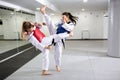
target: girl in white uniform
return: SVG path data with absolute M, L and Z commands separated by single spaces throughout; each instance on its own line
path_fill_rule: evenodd
M 46 10 L 46 6 L 42 6 L 44 7 L 40 8 L 41 13 L 43 14 L 48 28 L 50 33 L 50 35 L 57 34 L 62 34 L 60 33 L 65 34 L 61 36 L 66 36 L 67 35 L 71 32 L 73 31 L 75 24 L 76 26 L 76 22 L 78 19 L 79 18 L 70 14 L 72 13 L 66 12 L 62 13 L 62 23 L 57 25 L 59 26 L 58 27 L 56 31 L 55 26 L 55 25 L 53 21 L 51 19 L 46 13 L 45 8 Z M 64 41 L 60 40 L 56 42 L 54 50 L 54 56 L 56 65 L 56 69 L 59 73 L 60 72 L 61 58 L 62 52 L 63 42 Z
M 36 23 L 34 24 L 31 23 L 27 21 L 23 22 L 23 23 L 21 35 L 22 39 L 26 39 L 27 40 L 38 49 L 41 51 L 42 51 L 43 58 L 42 73 L 43 75 L 47 75 L 50 73 L 47 72 L 49 65 L 49 52 L 50 46 L 52 43 L 54 39 L 54 42 L 56 42 L 63 38 L 70 36 L 72 36 L 72 33 L 65 36 L 63 35 L 65 34 L 59 34 L 57 35 L 55 34 L 48 37 L 44 37 L 46 36 L 39 30 L 41 27 L 41 25 Z

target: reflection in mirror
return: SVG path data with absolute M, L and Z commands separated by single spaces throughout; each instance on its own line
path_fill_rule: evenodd
M 16 17 L 16 21 L 15 19 L 16 23 L 15 21 L 16 25 L 16 29 L 17 39 L 17 46 L 19 47 L 25 45 L 27 46 L 28 45 L 28 41 L 22 41 L 21 38 L 21 30 L 23 21 L 26 21 L 35 22 L 35 16 L 36 15 L 25 12 L 20 11 L 15 13 L 17 14 L 15 15 Z M 20 51 L 20 47 L 18 50 Z
M 0 53 L 2 53 L 12 49 L 16 48 L 16 42 L 17 44 L 16 36 L 17 38 L 15 31 L 16 27 L 15 29 L 15 14 L 14 10 L 10 9 L 2 8 L 0 10 L 0 19 L 2 22 L 2 24 L 0 24 Z
M 15 11 L 14 9 L 2 7 L 0 5 L 0 80 L 3 80 L 11 74 L 17 70 L 26 63 L 39 54 L 40 54 L 40 51 L 36 50 L 37 49 L 33 47 L 32 44 L 31 44 L 27 41 L 23 41 L 21 38 L 21 30 L 23 21 L 28 21 L 35 22 L 35 14 L 31 14 L 26 12 L 20 11 Z
M 22 41 L 21 39 L 21 35 L 20 37 L 21 30 L 22 22 L 28 20 L 26 21 L 30 21 L 34 22 L 35 20 L 35 16 L 36 15 L 25 12 L 21 11 L 15 11 L 15 10 L 10 8 L 0 7 L 0 54 L 2 54 L 11 50 L 14 50 L 15 52 L 15 53 L 20 51 L 20 47 L 28 44 L 28 42 L 26 41 Z M 10 53 L 9 51 L 9 55 L 13 54 L 13 52 Z

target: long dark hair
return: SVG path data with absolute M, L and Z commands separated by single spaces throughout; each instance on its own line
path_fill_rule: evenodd
M 64 15 L 68 17 L 69 17 L 69 18 L 76 26 L 77 20 L 78 22 L 78 17 L 74 16 L 69 12 L 63 12 L 62 15 Z

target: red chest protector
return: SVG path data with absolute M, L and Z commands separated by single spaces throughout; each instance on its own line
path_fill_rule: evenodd
M 41 42 L 41 40 L 46 36 L 39 30 L 40 29 L 36 27 L 36 29 L 35 29 L 33 34 L 38 41 Z

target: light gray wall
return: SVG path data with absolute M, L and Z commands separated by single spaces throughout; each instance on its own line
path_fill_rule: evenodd
M 30 21 L 34 22 L 35 20 L 35 16 L 21 13 L 11 11 L 5 10 L 0 10 L 1 11 L 0 14 L 1 14 L 0 17 L 3 21 L 3 25 L 1 26 L 0 27 L 0 34 L 3 35 L 4 35 L 4 39 L 17 39 L 21 36 L 20 35 L 22 24 L 22 22 L 28 20 L 26 21 Z M 15 14 L 10 14 L 12 12 Z
M 92 11 L 76 12 L 72 12 L 72 14 L 79 17 L 79 19 L 76 26 L 75 25 L 74 33 L 74 37 L 70 38 L 73 39 L 89 38 L 92 39 L 107 39 L 108 35 L 108 17 L 104 17 L 104 16 L 107 12 L 107 10 L 103 10 L 99 11 Z M 21 31 L 22 22 L 26 20 L 34 22 L 38 20 L 35 20 L 35 16 L 24 14 L 18 13 L 11 15 L 11 11 L 3 11 L 7 13 L 8 14 L 4 14 L 4 12 L 1 16 L 0 14 L 0 19 L 1 17 L 3 21 L 3 25 L 1 26 L 0 27 L 0 35 L 4 35 L 4 39 L 17 39 L 19 38 L 18 33 L 22 32 Z M 55 24 L 59 23 L 61 18 L 61 14 L 54 14 L 56 15 L 51 15 L 52 19 L 55 23 Z M 41 20 L 40 23 L 44 21 L 44 19 L 39 19 Z M 40 15 L 41 17 L 39 18 L 43 18 L 42 15 Z M 46 32 L 44 29 L 43 32 L 45 31 Z M 83 31 L 83 35 L 82 33 Z
M 102 10 L 100 11 L 91 11 L 77 12 L 73 12 L 72 14 L 79 17 L 79 19 L 76 26 L 75 25 L 74 33 L 74 37 L 70 38 L 73 39 L 79 39 L 83 38 L 98 39 L 107 39 L 108 35 L 108 17 L 103 16 L 106 15 L 107 15 L 107 10 Z M 61 19 L 61 15 L 55 15 L 53 17 L 52 15 L 52 19 L 56 22 L 54 23 L 58 23 L 60 20 Z

